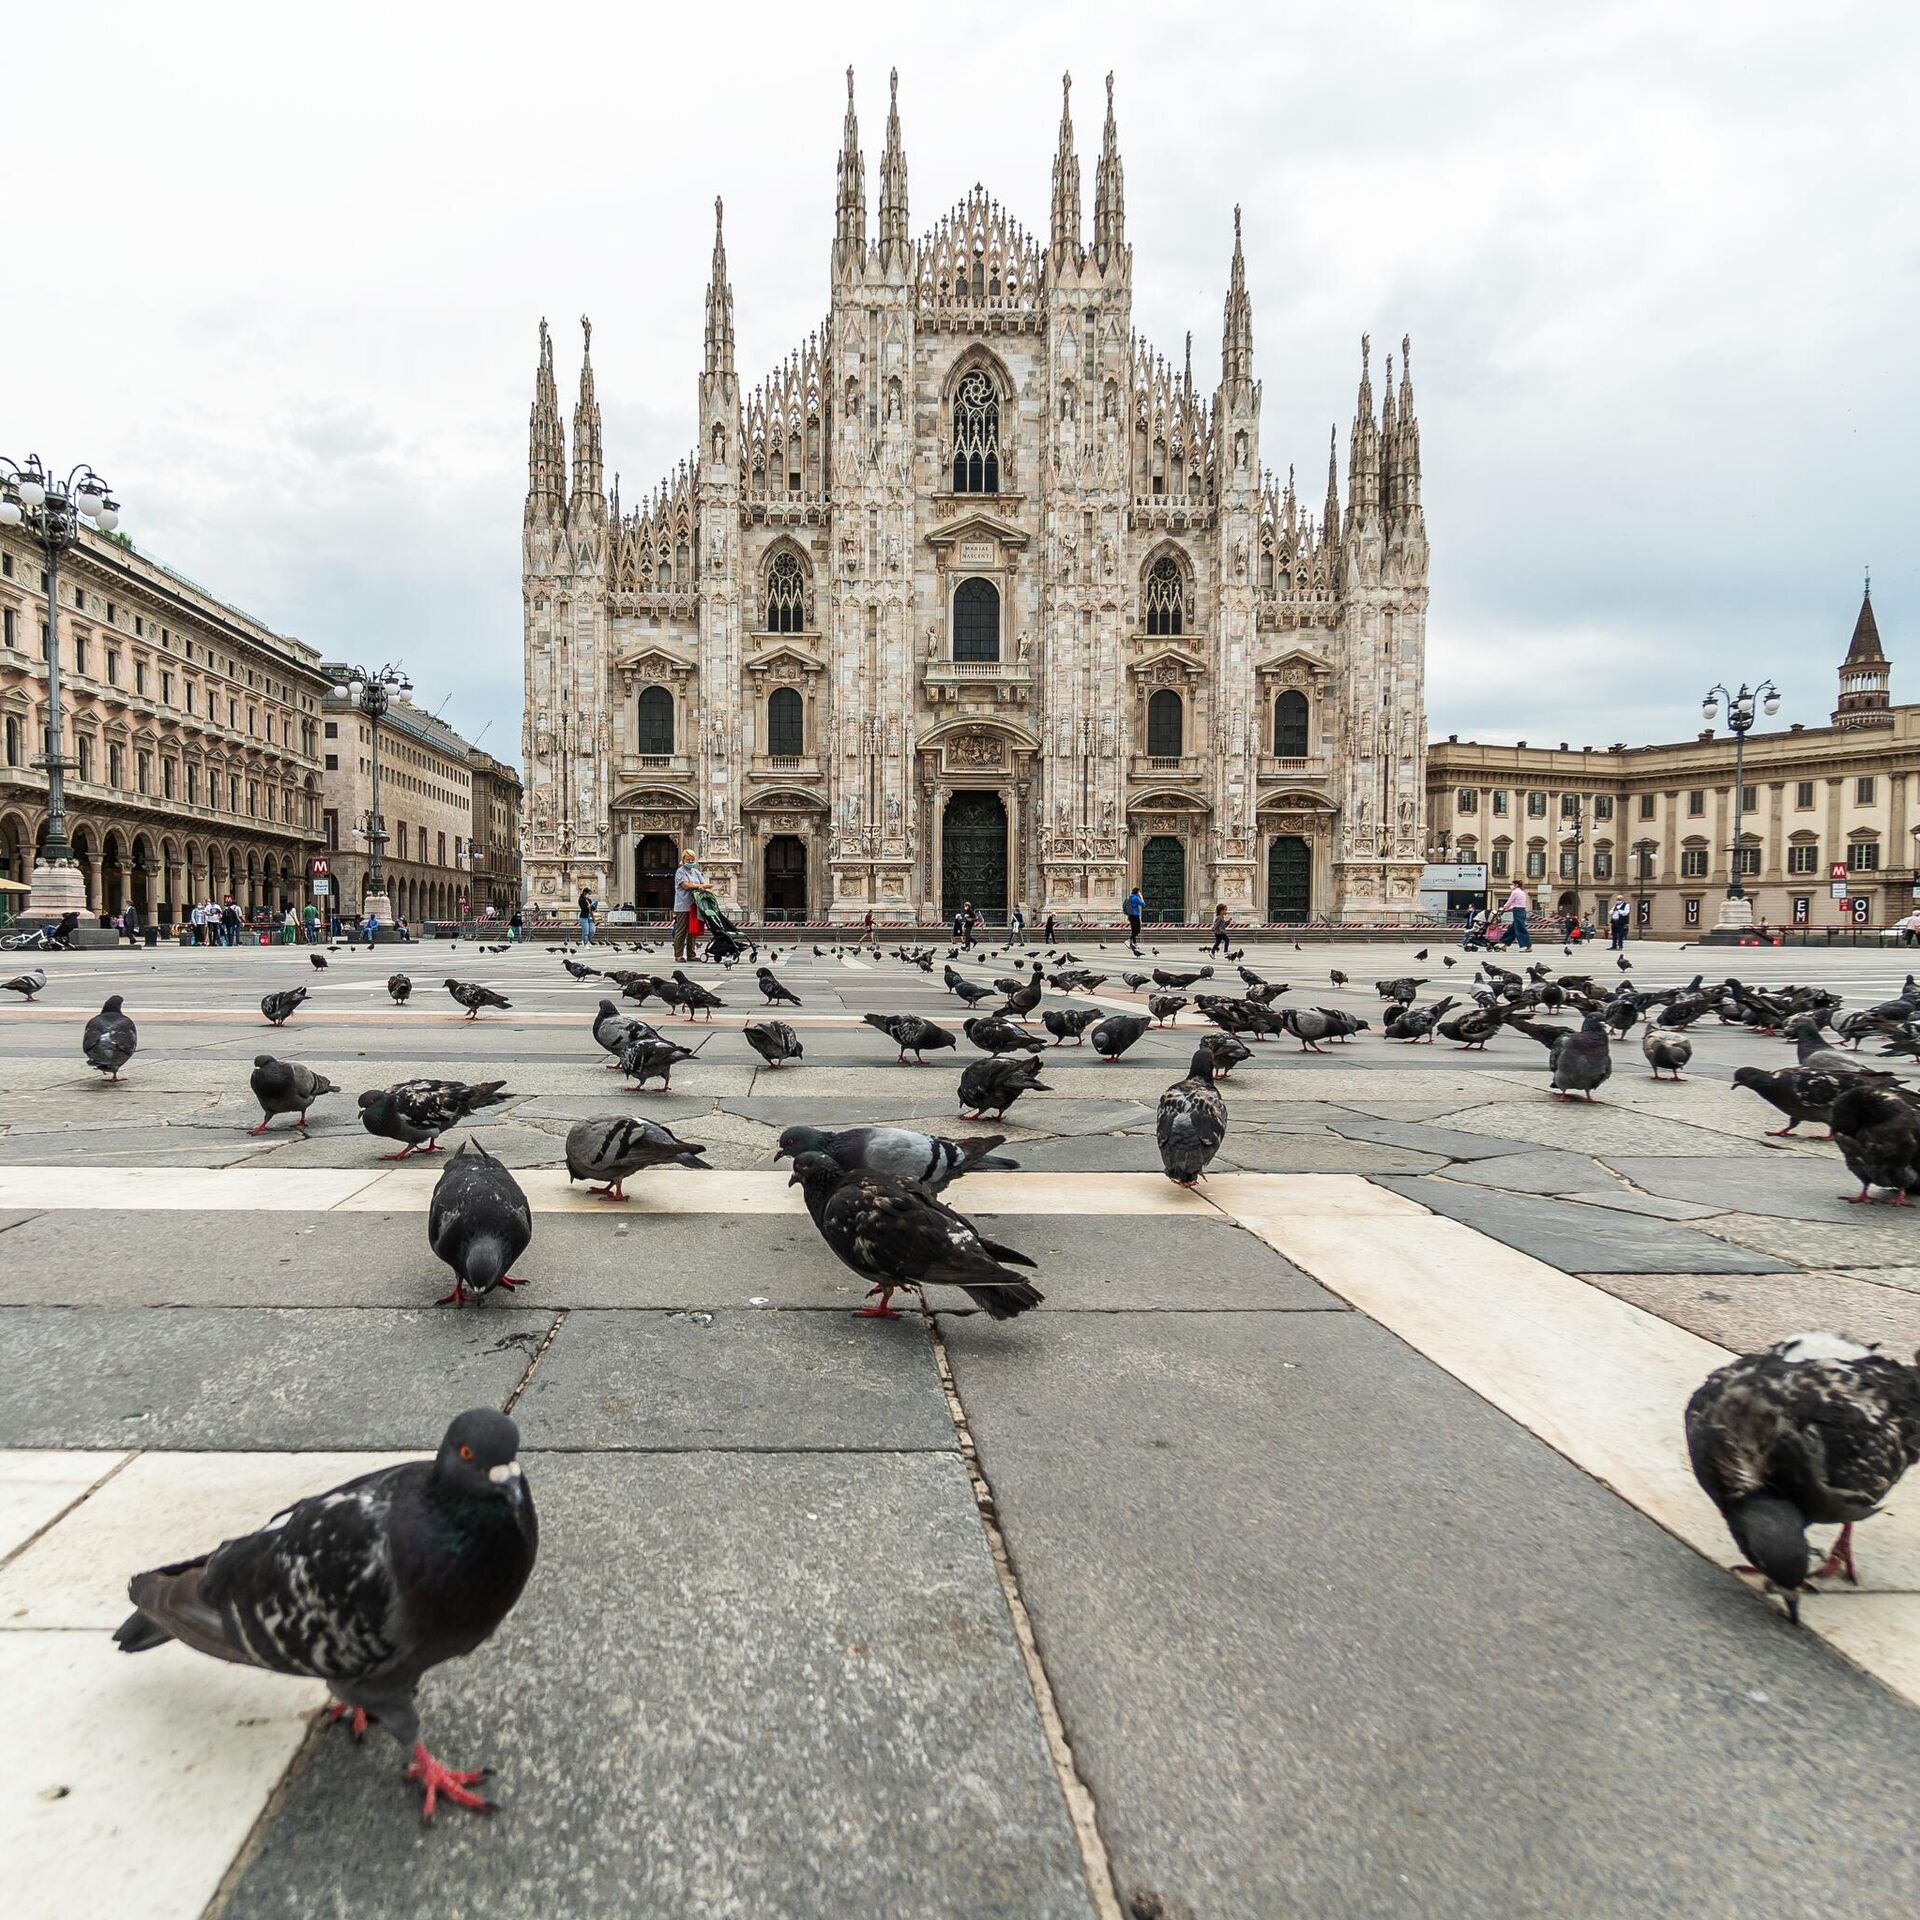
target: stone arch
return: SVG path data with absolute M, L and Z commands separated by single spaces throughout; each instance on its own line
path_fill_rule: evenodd
M 1163 540 L 1155 544 L 1143 561 L 1139 578 L 1141 631 L 1154 636 L 1179 637 L 1191 631 L 1195 623 L 1196 609 L 1195 574 L 1191 558 L 1178 542 Z
M 802 546 L 784 535 L 773 542 L 762 557 L 758 573 L 759 586 L 758 603 L 765 622 L 763 631 L 786 634 L 812 631 L 815 618 L 815 585 L 811 560 Z
M 954 494 L 996 496 L 1009 479 L 1008 441 L 1003 422 L 1018 389 L 1003 361 L 983 345 L 975 342 L 956 358 L 942 395 L 943 445 L 947 448 L 948 476 Z

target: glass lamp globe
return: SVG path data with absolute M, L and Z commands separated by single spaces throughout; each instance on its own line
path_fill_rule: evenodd
M 81 513 L 91 517 L 104 505 L 104 493 L 89 483 L 83 483 L 75 495 L 75 505 Z
M 116 529 L 119 523 L 119 515 L 116 509 L 103 503 L 93 514 L 94 523 L 100 531 L 110 533 Z
M 36 509 L 44 505 L 46 498 L 46 489 L 39 480 L 30 476 L 25 476 L 18 481 L 16 489 L 21 503 L 25 508 Z
M 1703 720 L 1710 723 L 1716 719 L 1718 710 L 1718 703 L 1716 699 L 1709 698 L 1702 703 L 1701 713 Z
M 24 516 L 22 507 L 15 501 L 0 499 L 0 526 L 16 526 L 22 523 Z
M 1767 716 L 1771 717 L 1777 714 L 1780 706 L 1780 696 L 1776 693 L 1769 693 L 1764 700 L 1764 711 Z

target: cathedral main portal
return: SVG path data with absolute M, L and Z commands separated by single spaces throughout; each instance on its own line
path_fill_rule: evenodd
M 1008 818 L 1005 804 L 998 792 L 974 789 L 955 792 L 947 802 L 943 818 L 942 857 L 942 912 L 947 919 L 969 901 L 987 919 L 1004 921 L 1008 910 Z

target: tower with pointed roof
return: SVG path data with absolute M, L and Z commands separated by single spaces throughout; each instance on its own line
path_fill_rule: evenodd
M 1366 344 L 1342 505 L 1336 436 L 1319 516 L 1264 466 L 1251 282 L 1259 225 L 1234 210 L 1217 380 L 1196 377 L 1193 337 L 1170 359 L 1137 332 L 1115 80 L 1107 75 L 1097 157 L 1084 177 L 1069 77 L 1062 84 L 1045 233 L 1029 233 L 982 184 L 915 233 L 897 74 L 892 75 L 871 203 L 851 71 L 836 163 L 824 322 L 761 379 L 743 384 L 736 367 L 733 290 L 718 203 L 692 452 L 636 502 L 608 493 L 589 329 L 585 330 L 570 463 L 550 336 L 540 327 L 524 520 L 528 893 L 557 907 L 586 885 L 612 904 L 663 912 L 677 850 L 692 845 L 719 891 L 753 917 L 927 922 L 959 906 L 1106 922 L 1137 882 L 1157 917 L 1203 920 L 1223 901 L 1237 918 L 1393 920 L 1418 910 L 1427 556 L 1407 342 L 1376 409 Z
M 1839 671 L 1839 697 L 1831 717 L 1834 727 L 1852 729 L 1892 726 L 1890 665 L 1882 646 L 1872 606 L 1870 574 L 1863 588 L 1863 594 L 1847 652 Z

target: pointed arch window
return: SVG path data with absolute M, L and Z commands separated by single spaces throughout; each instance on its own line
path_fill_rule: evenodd
M 637 704 L 637 751 L 644 755 L 671 755 L 674 751 L 675 718 L 673 697 L 665 687 L 654 685 L 642 691 Z
M 997 589 L 989 580 L 970 578 L 960 582 L 955 591 L 953 605 L 953 659 L 957 662 L 998 662 L 1001 658 L 1000 635 L 1000 597 Z
M 1180 636 L 1183 632 L 1183 583 L 1180 568 L 1173 558 L 1164 555 L 1152 564 L 1147 577 L 1144 611 L 1145 630 L 1149 636 Z
M 953 405 L 953 489 L 954 493 L 998 494 L 1000 463 L 998 447 L 999 398 L 993 382 L 985 372 L 976 368 L 965 375 L 956 390 Z
M 1147 715 L 1147 753 L 1152 758 L 1176 759 L 1183 753 L 1183 702 L 1179 693 L 1162 687 L 1150 697 Z
M 1274 754 L 1279 757 L 1304 758 L 1309 754 L 1309 704 L 1305 695 L 1297 690 L 1290 689 L 1280 693 L 1276 700 L 1274 719 Z
M 775 756 L 801 756 L 804 752 L 804 705 L 801 694 L 791 686 L 774 689 L 768 701 L 768 752 Z
M 780 551 L 774 558 L 768 570 L 767 589 L 766 630 L 775 633 L 798 633 L 805 630 L 806 604 L 806 578 L 798 558 L 790 551 Z

